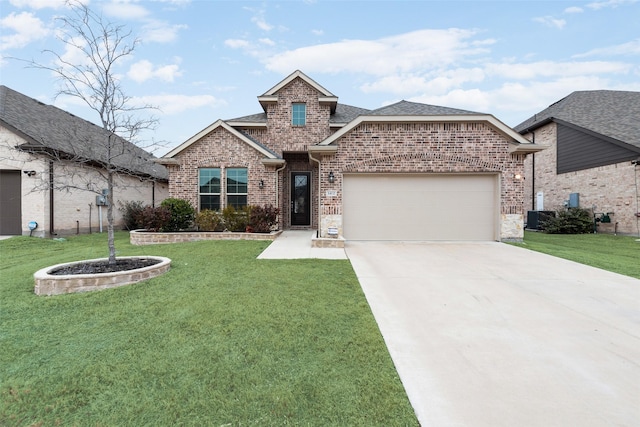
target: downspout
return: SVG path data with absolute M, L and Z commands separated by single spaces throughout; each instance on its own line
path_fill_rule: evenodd
M 155 207 L 155 187 L 156 181 L 154 180 L 152 180 L 152 207 Z
M 51 237 L 55 235 L 54 228 L 54 163 L 51 159 L 49 162 L 49 205 L 50 203 L 49 210 L 49 232 Z
M 532 189 L 532 206 L 531 210 L 533 211 L 536 210 L 535 201 L 536 203 L 535 182 L 535 158 L 536 152 L 532 153 Z M 536 132 L 532 131 L 532 143 L 535 144 L 535 133 Z
M 321 177 L 320 164 L 320 160 L 316 159 L 312 156 L 311 152 L 309 150 L 308 155 L 310 160 L 316 162 L 318 165 L 318 204 L 317 209 L 318 207 L 317 220 L 317 232 L 316 237 L 320 239 L 321 221 Z

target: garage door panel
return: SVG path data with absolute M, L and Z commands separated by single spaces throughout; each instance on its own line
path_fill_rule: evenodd
M 343 193 L 344 219 L 343 227 L 345 238 L 355 240 L 496 240 L 497 180 L 496 175 L 403 175 L 379 174 L 357 175 L 345 175 Z

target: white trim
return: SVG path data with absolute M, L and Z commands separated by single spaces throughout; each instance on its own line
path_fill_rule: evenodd
M 380 123 L 390 123 L 395 122 L 400 123 L 423 122 L 483 122 L 488 123 L 504 136 L 511 139 L 513 143 L 528 145 L 534 145 L 518 133 L 490 114 L 467 114 L 463 115 L 415 115 L 386 116 L 368 115 L 361 115 L 317 145 L 329 145 L 363 122 Z
M 241 133 L 222 120 L 217 120 L 217 121 L 190 138 L 186 141 L 175 148 L 165 155 L 161 159 L 174 157 L 182 151 L 201 139 L 202 138 L 219 127 L 222 127 L 235 136 L 268 158 L 274 159 L 278 158 L 276 156 Z
M 257 98 L 266 102 L 270 102 L 277 101 L 277 96 L 272 96 L 285 86 L 295 79 L 299 77 L 319 92 L 321 92 L 323 96 L 319 98 L 332 97 L 337 101 L 337 97 L 330 92 L 326 89 L 299 70 L 297 70 L 291 74 L 279 83 L 270 89 L 261 96 Z

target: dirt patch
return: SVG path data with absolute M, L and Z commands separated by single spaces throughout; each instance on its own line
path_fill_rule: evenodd
M 110 265 L 107 261 L 80 263 L 66 266 L 47 272 L 51 275 L 67 275 L 90 274 L 108 273 L 126 271 L 138 269 L 158 264 L 163 261 L 157 259 L 137 258 L 132 259 L 117 259 L 115 264 Z

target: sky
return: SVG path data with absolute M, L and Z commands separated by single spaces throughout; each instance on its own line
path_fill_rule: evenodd
M 159 110 L 149 112 L 157 118 L 159 126 L 140 135 L 140 144 L 156 143 L 153 153 L 159 157 L 219 119 L 226 120 L 262 112 L 257 98 L 298 69 L 339 98 L 340 103 L 371 109 L 404 100 L 492 114 L 511 128 L 576 90 L 640 90 L 640 0 L 551 1 L 491 0 L 443 1 L 350 1 L 294 0 L 238 1 L 171 0 L 81 0 L 106 20 L 129 29 L 141 42 L 114 70 L 133 105 L 155 105 Z M 49 71 L 25 67 L 23 59 L 49 65 L 55 59 L 44 50 L 65 54 L 64 46 L 57 38 L 61 17 L 69 13 L 64 0 L 0 0 L 0 84 L 98 124 L 99 116 L 72 98 L 56 97 L 59 84 Z

